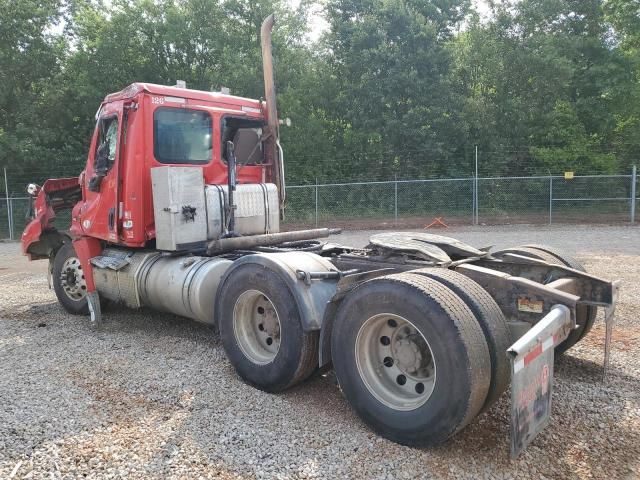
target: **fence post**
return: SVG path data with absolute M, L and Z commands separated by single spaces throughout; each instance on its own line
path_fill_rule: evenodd
M 12 221 L 13 221 L 11 213 L 11 209 L 9 197 L 9 193 L 6 167 L 4 167 L 4 175 L 5 189 L 6 199 L 7 215 L 8 221 L 9 239 L 13 241 L 13 228 Z
M 476 199 L 475 192 L 476 185 L 475 184 L 475 177 L 470 177 L 471 184 L 472 190 L 471 188 L 472 198 L 472 225 L 475 225 L 475 214 L 476 210 L 475 203 Z
M 553 176 L 550 175 L 549 178 L 549 223 L 551 226 L 552 222 L 552 215 L 553 195 Z
M 478 192 L 479 188 L 478 173 L 478 147 L 476 144 L 475 149 L 475 187 L 474 191 L 475 207 L 475 214 L 474 225 L 479 225 L 479 209 Z
M 319 222 L 318 213 L 318 180 L 316 176 L 315 183 L 315 225 L 317 229 L 318 227 Z
M 397 174 L 395 174 L 394 189 L 394 225 L 397 226 L 398 216 L 398 187 Z
M 11 220 L 11 222 L 10 239 L 13 240 L 15 236 L 15 225 L 14 221 L 13 202 L 13 197 L 9 197 L 9 213 Z
M 631 196 L 630 217 L 630 221 L 632 224 L 635 223 L 636 193 L 637 175 L 637 168 L 634 164 L 632 168 L 631 183 Z

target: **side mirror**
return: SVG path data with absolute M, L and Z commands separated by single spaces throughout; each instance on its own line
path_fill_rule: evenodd
M 106 140 L 101 143 L 97 150 L 96 154 L 95 165 L 95 169 L 96 175 L 100 175 L 105 176 L 109 169 L 109 144 Z
M 95 165 L 95 175 L 90 179 L 88 187 L 90 191 L 99 192 L 102 180 L 108 172 L 109 168 L 109 145 L 107 141 L 104 141 L 97 149 L 94 165 Z
M 237 160 L 235 154 L 235 146 L 233 141 L 226 141 L 227 164 L 228 166 L 229 190 L 235 190 L 236 184 L 236 172 Z

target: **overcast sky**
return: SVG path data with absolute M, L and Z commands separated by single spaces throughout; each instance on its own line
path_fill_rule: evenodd
M 472 0 L 472 2 L 475 6 L 481 15 L 482 16 L 484 16 L 488 14 L 489 10 L 486 0 Z

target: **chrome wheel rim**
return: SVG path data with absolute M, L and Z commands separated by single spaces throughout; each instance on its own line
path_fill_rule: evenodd
M 68 298 L 74 301 L 79 301 L 86 297 L 87 290 L 85 278 L 80 261 L 77 257 L 69 257 L 63 264 L 60 276 L 60 282 L 63 289 Z
M 358 332 L 355 345 L 355 356 L 359 374 L 369 392 L 379 401 L 391 409 L 402 411 L 409 411 L 421 407 L 432 395 L 436 378 L 436 367 L 431 347 L 426 339 L 410 321 L 398 315 L 383 313 L 371 317 L 365 321 Z
M 236 301 L 233 312 L 233 325 L 236 342 L 245 356 L 254 363 L 262 365 L 272 362 L 279 351 L 281 336 L 281 326 L 277 311 L 271 301 L 263 292 L 256 290 L 247 290 L 240 295 Z

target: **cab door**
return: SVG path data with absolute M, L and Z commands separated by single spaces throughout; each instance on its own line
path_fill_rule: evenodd
M 83 234 L 115 243 L 119 240 L 120 168 L 120 159 L 123 154 L 122 150 L 123 108 L 122 102 L 104 105 L 98 119 L 91 146 L 85 171 L 83 183 L 84 202 L 80 212 L 80 224 Z

